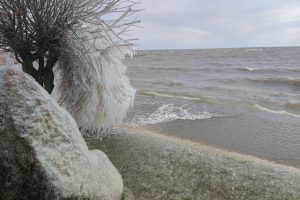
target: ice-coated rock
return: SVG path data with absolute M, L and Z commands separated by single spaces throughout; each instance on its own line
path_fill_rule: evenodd
M 70 200 L 75 199 L 116 200 L 121 198 L 123 188 L 123 184 L 121 176 L 105 154 L 101 150 L 89 151 L 87 146 L 81 135 L 76 123 L 69 113 L 58 105 L 45 90 L 29 76 L 21 72 L 10 70 L 1 70 L 0 75 L 0 183 L 0 199 L 8 200 L 13 199 L 66 199 Z
M 124 184 L 127 189 L 124 195 L 124 199 L 129 200 L 219 200 L 300 200 L 300 170 L 296 168 L 276 164 L 256 158 L 232 152 L 228 152 L 203 145 L 163 135 L 141 128 L 135 128 L 127 126 L 106 137 L 99 141 L 90 138 L 86 138 L 87 144 L 92 148 L 100 148 L 107 154 L 123 176 Z

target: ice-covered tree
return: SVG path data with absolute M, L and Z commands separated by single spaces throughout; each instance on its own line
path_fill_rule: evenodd
M 132 9 L 137 2 L 130 0 L 0 0 L 0 49 L 9 52 L 14 55 L 16 60 L 22 64 L 23 71 L 29 74 L 43 87 L 56 98 L 59 103 L 63 106 L 73 115 L 80 127 L 87 129 L 99 129 L 107 128 L 120 123 L 126 114 L 128 107 L 132 104 L 135 92 L 126 76 L 126 67 L 122 61 L 126 54 L 132 54 L 131 47 L 131 40 L 125 39 L 130 28 L 138 22 L 132 16 L 137 10 Z

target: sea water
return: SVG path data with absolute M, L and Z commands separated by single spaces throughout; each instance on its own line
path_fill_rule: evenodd
M 137 97 L 134 106 L 127 119 L 127 123 L 135 126 L 139 126 L 159 132 L 206 144 L 231 151 L 235 151 L 256 156 L 279 163 L 300 167 L 300 47 L 276 47 L 272 48 L 209 49 L 189 50 L 172 50 L 138 51 L 136 57 L 126 60 L 129 76 L 133 85 L 137 90 Z

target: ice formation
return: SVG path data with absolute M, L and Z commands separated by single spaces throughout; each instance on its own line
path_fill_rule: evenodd
M 126 115 L 127 111 L 134 101 L 135 91 L 126 75 L 127 68 L 123 62 L 126 55 L 132 56 L 133 54 L 130 43 L 119 36 L 131 25 L 124 23 L 124 19 L 130 11 L 130 7 L 123 15 L 110 23 L 107 23 L 96 17 L 89 18 L 89 21 L 82 22 L 80 28 L 74 33 L 68 33 L 58 64 L 55 68 L 55 72 L 56 86 L 54 92 L 54 96 L 60 104 L 68 110 L 73 116 L 81 129 L 92 130 L 99 133 L 102 129 L 107 129 L 120 124 Z

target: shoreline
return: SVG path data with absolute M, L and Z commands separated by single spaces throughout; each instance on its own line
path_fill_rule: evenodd
M 194 142 L 211 146 L 231 152 L 235 152 L 260 158 L 276 163 L 300 168 L 300 148 L 299 144 L 300 130 L 299 119 L 284 115 L 271 113 L 264 111 L 250 109 L 246 109 L 241 107 L 212 105 L 200 104 L 178 100 L 155 97 L 156 98 L 150 98 L 146 96 L 137 96 L 134 108 L 129 113 L 125 123 L 138 127 L 169 136 L 173 136 Z
M 125 130 L 130 132 L 134 132 L 138 131 L 149 136 L 162 137 L 160 138 L 165 139 L 176 142 L 189 145 L 196 148 L 202 149 L 206 149 L 210 151 L 214 152 L 227 156 L 236 156 L 244 158 L 250 160 L 263 162 L 270 163 L 276 165 L 284 166 L 295 169 L 300 170 L 300 168 L 295 166 L 277 162 L 274 160 L 268 159 L 261 157 L 249 154 L 248 154 L 238 151 L 231 150 L 226 148 L 198 140 L 197 141 L 193 141 L 190 139 L 171 134 L 172 133 L 162 133 L 158 132 L 153 129 L 153 130 L 142 127 L 135 126 L 129 125 L 123 125 L 121 129 L 125 129 Z M 210 119 L 206 119 L 204 120 L 208 120 Z

